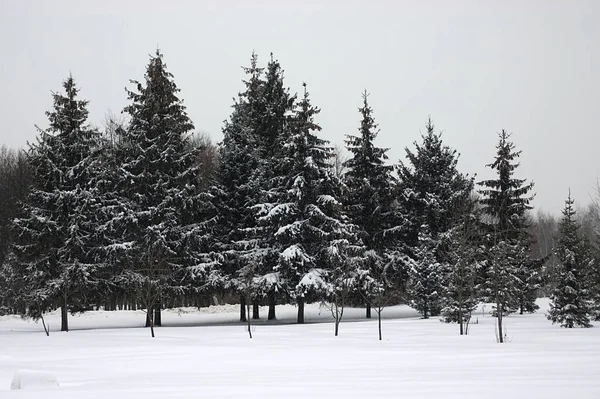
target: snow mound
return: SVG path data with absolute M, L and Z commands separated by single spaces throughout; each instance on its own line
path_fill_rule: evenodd
M 34 388 L 40 388 L 55 387 L 59 386 L 56 376 L 50 372 L 34 370 L 17 370 L 13 377 L 11 385 L 11 390 Z

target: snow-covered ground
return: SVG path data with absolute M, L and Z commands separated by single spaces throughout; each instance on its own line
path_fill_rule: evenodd
M 436 319 L 422 320 L 408 307 L 395 307 L 384 310 L 383 341 L 377 341 L 377 320 L 354 322 L 362 317 L 364 309 L 349 309 L 340 327 L 340 337 L 334 337 L 330 315 L 316 305 L 307 306 L 307 325 L 292 324 L 296 308 L 289 306 L 278 307 L 278 322 L 272 324 L 261 320 L 253 328 L 254 339 L 250 340 L 242 324 L 236 323 L 238 307 L 226 306 L 163 312 L 163 327 L 157 329 L 157 338 L 151 339 L 148 329 L 140 328 L 144 321 L 143 311 L 92 312 L 70 318 L 71 333 L 53 332 L 46 338 L 41 325 L 10 316 L 0 317 L 0 398 L 81 398 L 126 399 L 149 398 L 316 398 L 498 398 L 504 399 L 567 398 L 600 398 L 600 328 L 566 330 L 550 323 L 543 314 L 548 302 L 540 301 L 543 310 L 534 315 L 512 316 L 505 319 L 509 342 L 501 345 L 495 342 L 494 318 L 477 313 L 478 324 L 472 324 L 469 336 L 458 336 L 458 326 L 443 324 Z M 22 369 L 38 370 L 53 373 L 61 386 L 9 391 L 15 371 Z M 60 325 L 58 313 L 46 317 L 52 331 Z

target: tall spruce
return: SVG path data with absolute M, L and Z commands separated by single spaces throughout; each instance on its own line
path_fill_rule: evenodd
M 484 300 L 494 303 L 498 326 L 498 342 L 505 342 L 502 322 L 503 316 L 521 307 L 522 311 L 536 309 L 535 298 L 531 293 L 535 288 L 528 285 L 529 277 L 535 270 L 527 267 L 530 263 L 527 257 L 529 242 L 526 212 L 531 209 L 530 203 L 534 197 L 530 193 L 534 183 L 527 183 L 526 179 L 515 178 L 514 173 L 519 164 L 515 161 L 521 154 L 509 139 L 510 135 L 502 130 L 496 147 L 497 151 L 494 163 L 486 165 L 497 172 L 497 178 L 479 182 L 483 215 L 487 216 L 486 241 L 489 256 L 486 267 L 482 268 L 483 279 L 481 287 Z
M 388 149 L 376 147 L 374 142 L 379 132 L 378 126 L 373 117 L 373 111 L 368 102 L 368 92 L 362 93 L 363 105 L 358 109 L 361 116 L 359 135 L 347 135 L 345 141 L 347 150 L 351 153 L 351 157 L 343 164 L 346 171 L 344 175 L 344 182 L 347 188 L 344 203 L 347 214 L 352 222 L 359 229 L 358 233 L 366 251 L 364 255 L 368 263 L 369 274 L 370 278 L 364 277 L 364 288 L 362 294 L 367 298 L 366 311 L 366 317 L 371 318 L 372 291 L 379 292 L 379 284 L 375 287 L 371 287 L 370 281 L 382 279 L 385 265 L 389 262 L 389 250 L 391 246 L 391 236 L 383 233 L 390 227 L 392 202 L 391 194 L 394 182 L 392 165 L 386 165 Z
M 253 295 L 254 276 L 257 265 L 252 259 L 257 255 L 258 243 L 250 229 L 255 228 L 256 212 L 253 208 L 261 188 L 255 178 L 260 162 L 257 132 L 261 127 L 264 114 L 263 100 L 264 82 L 262 77 L 263 68 L 258 67 L 258 55 L 254 52 L 251 57 L 250 66 L 242 68 L 248 77 L 244 81 L 245 90 L 239 94 L 229 118 L 225 123 L 223 129 L 223 140 L 220 146 L 219 180 L 223 194 L 222 207 L 221 240 L 223 244 L 221 249 L 224 259 L 222 270 L 222 285 L 224 289 L 240 294 L 240 321 L 246 321 L 246 301 L 253 299 L 248 297 Z
M 304 305 L 307 301 L 323 299 L 328 295 L 329 287 L 326 278 L 338 267 L 339 274 L 343 270 L 348 270 L 344 266 L 349 259 L 355 246 L 352 240 L 352 227 L 344 217 L 340 200 L 340 181 L 334 177 L 330 161 L 334 151 L 327 141 L 318 137 L 317 132 L 321 129 L 314 119 L 320 110 L 312 105 L 305 84 L 304 93 L 296 107 L 290 123 L 290 136 L 282 146 L 284 150 L 279 160 L 278 170 L 287 170 L 287 174 L 280 174 L 279 185 L 271 190 L 272 202 L 264 205 L 261 211 L 261 221 L 274 227 L 277 247 L 281 249 L 276 270 L 280 275 L 286 291 L 298 304 L 298 323 L 304 323 Z M 346 277 L 337 280 L 347 282 Z
M 409 290 L 412 294 L 412 300 L 424 317 L 439 314 L 441 305 L 439 300 L 443 289 L 441 282 L 449 261 L 448 249 L 449 237 L 455 218 L 455 208 L 471 194 L 474 180 L 459 172 L 457 168 L 459 154 L 453 149 L 444 144 L 440 133 L 436 133 L 430 118 L 426 126 L 426 133 L 422 135 L 422 144 L 414 142 L 415 150 L 406 149 L 407 163 L 400 161 L 397 170 L 399 178 L 399 187 L 398 191 L 400 206 L 407 214 L 402 229 L 406 252 L 413 259 L 413 265 L 409 270 Z
M 126 248 L 122 271 L 117 279 L 139 293 L 139 300 L 147 310 L 147 322 L 154 337 L 154 324 L 160 324 L 160 308 L 164 300 L 170 296 L 181 295 L 188 289 L 185 278 L 197 273 L 197 269 L 210 262 L 202 256 L 197 256 L 202 251 L 191 243 L 196 243 L 199 225 L 198 214 L 205 211 L 205 202 L 199 210 L 197 166 L 194 151 L 189 142 L 189 135 L 194 126 L 188 116 L 171 73 L 167 71 L 162 54 L 157 50 L 156 54 L 150 57 L 143 82 L 131 81 L 136 89 L 127 91 L 131 103 L 123 110 L 131 116 L 129 125 L 120 138 L 116 156 L 119 166 L 115 186 L 120 202 L 121 210 L 116 216 L 114 231 L 118 233 L 115 244 Z
M 68 331 L 68 312 L 80 311 L 88 307 L 98 282 L 96 278 L 98 269 L 92 254 L 95 244 L 93 240 L 95 228 L 93 212 L 96 195 L 95 181 L 98 168 L 95 152 L 99 149 L 100 135 L 87 124 L 88 112 L 87 108 L 88 102 L 78 98 L 79 89 L 71 75 L 63 83 L 64 92 L 53 93 L 53 108 L 46 113 L 49 121 L 49 129 L 43 130 L 38 128 L 39 133 L 36 143 L 30 145 L 28 155 L 33 181 L 31 192 L 24 202 L 22 217 L 15 219 L 14 272 L 22 282 L 24 308 L 28 316 L 39 319 L 45 311 L 61 307 L 61 331 Z
M 590 320 L 590 314 L 591 310 L 588 291 L 585 282 L 585 273 L 592 259 L 581 236 L 579 223 L 575 220 L 576 212 L 573 207 L 573 201 L 569 193 L 562 212 L 563 216 L 559 224 L 559 236 L 555 252 L 556 257 L 559 263 L 555 277 L 556 287 L 551 296 L 550 308 L 547 315 L 548 319 L 555 323 L 560 323 L 561 327 L 571 328 L 576 327 L 591 327 Z
M 516 151 L 514 143 L 510 141 L 510 135 L 503 130 L 499 135 L 499 141 L 497 145 L 497 154 L 493 163 L 486 165 L 497 172 L 497 178 L 479 182 L 482 208 L 483 212 L 489 219 L 488 227 L 489 245 L 492 246 L 502 241 L 511 246 L 515 247 L 512 251 L 514 255 L 507 271 L 513 278 L 511 285 L 513 289 L 508 293 L 507 302 L 503 304 L 503 312 L 509 312 L 517 310 L 521 312 L 533 312 L 539 308 L 535 303 L 536 293 L 539 286 L 536 262 L 531 261 L 527 256 L 530 240 L 528 233 L 528 224 L 527 211 L 531 209 L 530 203 L 534 197 L 530 193 L 533 187 L 533 183 L 527 183 L 526 179 L 515 178 L 514 173 L 519 164 L 516 159 L 521 155 L 521 151 Z M 487 288 L 494 285 L 488 280 Z
M 269 310 L 268 319 L 276 319 L 275 305 L 283 290 L 280 274 L 277 270 L 278 248 L 274 233 L 274 226 L 261 220 L 263 210 L 269 206 L 275 198 L 279 185 L 286 176 L 288 171 L 284 168 L 279 167 L 281 159 L 285 156 L 284 144 L 288 141 L 290 133 L 290 118 L 293 109 L 295 98 L 284 85 L 284 73 L 279 62 L 272 55 L 265 71 L 261 108 L 264 114 L 259 117 L 260 125 L 254 132 L 256 138 L 259 167 L 255 170 L 252 178 L 258 190 L 251 206 L 255 212 L 255 217 L 252 228 L 246 231 L 256 240 L 255 251 L 255 293 L 253 318 L 258 318 L 258 303 L 265 296 L 268 300 Z

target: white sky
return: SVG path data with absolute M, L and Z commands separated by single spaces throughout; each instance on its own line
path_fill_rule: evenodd
M 242 87 L 242 65 L 247 65 L 253 49 L 265 65 L 272 51 L 286 72 L 286 83 L 296 92 L 306 80 L 314 103 L 323 109 L 318 119 L 325 138 L 341 145 L 345 134 L 357 132 L 362 90 L 367 89 L 380 128 L 379 145 L 389 147 L 392 162 L 404 157 L 404 147 L 418 139 L 429 114 L 444 133 L 444 140 L 461 153 L 460 170 L 485 179 L 491 175 L 483 166 L 493 160 L 498 130 L 507 129 L 523 153 L 517 175 L 535 181 L 536 207 L 558 214 L 570 187 L 579 204 L 588 203 L 600 171 L 600 137 L 598 130 L 600 123 L 600 1 L 569 0 L 485 1 L 448 0 L 410 1 L 175 1 L 153 0 L 54 1 L 0 0 L 0 46 L 2 56 L 0 80 L 0 143 L 19 148 L 35 138 L 34 124 L 46 127 L 45 111 L 51 106 L 51 90 L 60 90 L 62 81 L 71 71 L 82 88 L 82 96 L 90 101 L 91 122 L 100 126 L 108 109 L 118 114 L 127 102 L 124 89 L 130 79 L 142 79 L 149 53 L 160 47 L 197 129 L 209 132 L 215 142 L 221 140 L 222 122 L 229 116 L 232 99 Z

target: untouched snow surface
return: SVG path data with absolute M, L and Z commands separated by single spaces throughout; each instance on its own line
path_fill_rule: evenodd
M 477 313 L 478 324 L 472 324 L 469 336 L 458 336 L 458 326 L 443 324 L 436 319 L 422 320 L 408 307 L 395 307 L 384 310 L 383 341 L 377 341 L 377 321 L 350 322 L 360 319 L 365 310 L 348 309 L 340 328 L 340 337 L 334 337 L 331 316 L 314 304 L 307 306 L 307 325 L 294 325 L 295 308 L 287 306 L 278 307 L 279 322 L 269 323 L 261 320 L 253 328 L 254 339 L 250 340 L 242 324 L 235 322 L 238 316 L 237 307 L 226 306 L 163 312 L 163 327 L 156 329 L 157 337 L 152 339 L 148 330 L 140 327 L 144 321 L 143 312 L 92 312 L 70 318 L 72 331 L 68 333 L 54 331 L 46 338 L 41 325 L 11 316 L 0 317 L 0 398 L 110 398 L 277 398 L 497 398 L 501 399 L 600 398 L 600 328 L 566 330 L 551 324 L 543 315 L 548 303 L 541 300 L 542 312 L 532 315 L 506 317 L 509 343 L 495 343 L 494 318 Z M 48 371 L 57 377 L 60 387 L 10 391 L 12 376 L 20 369 Z M 58 313 L 46 316 L 52 330 L 60 325 Z

